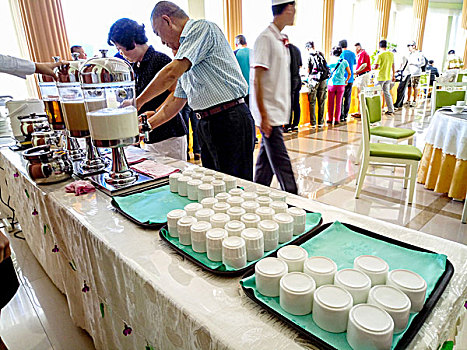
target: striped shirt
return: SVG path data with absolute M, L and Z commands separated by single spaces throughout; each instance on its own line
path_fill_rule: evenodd
M 180 41 L 180 47 L 174 59 L 188 59 L 192 64 L 191 68 L 179 78 L 175 93 L 175 97 L 188 99 L 188 103 L 193 110 L 203 110 L 213 106 L 246 96 L 249 87 L 243 76 L 235 56 L 222 32 L 216 24 L 205 20 L 194 20 L 190 19 L 186 24 L 181 34 Z
M 22 78 L 26 78 L 26 76 L 34 73 L 36 69 L 35 63 L 28 60 L 10 56 L 0 54 L 0 73 L 6 73 L 14 75 Z

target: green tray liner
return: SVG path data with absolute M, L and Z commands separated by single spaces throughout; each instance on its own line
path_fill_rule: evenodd
M 183 209 L 187 204 L 195 202 L 170 191 L 170 185 L 165 185 L 160 187 L 152 189 L 146 191 L 125 196 L 116 196 L 114 199 L 122 211 L 142 223 L 149 224 L 161 224 L 167 222 L 167 214 L 174 209 Z
M 338 270 L 346 268 L 353 268 L 353 260 L 360 255 L 375 255 L 380 257 L 388 263 L 390 270 L 399 269 L 408 269 L 417 273 L 423 277 L 427 283 L 427 289 L 426 298 L 431 294 L 438 280 L 445 271 L 447 258 L 445 255 L 415 251 L 385 242 L 353 231 L 336 221 L 328 228 L 304 243 L 300 245 L 307 250 L 310 256 L 326 256 L 336 262 Z M 240 281 L 245 288 L 252 289 L 257 299 L 302 328 L 339 350 L 352 350 L 346 339 L 346 332 L 337 334 L 328 332 L 318 327 L 314 322 L 311 314 L 300 316 L 289 314 L 280 307 L 279 297 L 265 297 L 256 290 L 254 274 Z M 394 335 L 391 350 L 395 347 L 411 323 L 417 313 L 411 313 L 407 327 L 405 331 Z
M 184 245 L 180 243 L 177 237 L 171 237 L 166 229 L 162 228 L 160 232 L 172 244 L 194 258 L 205 266 L 214 270 L 223 271 L 235 271 L 239 270 L 223 264 L 222 262 L 217 262 L 209 260 L 206 253 L 198 253 L 194 251 L 191 246 Z M 321 213 L 306 213 L 306 223 L 305 230 L 302 234 L 294 236 L 292 240 L 296 239 L 314 228 L 320 223 L 321 217 Z M 260 259 L 246 263 L 246 267 L 250 266 L 255 263 Z M 265 253 L 262 258 L 268 256 L 274 252 L 275 250 Z M 279 248 L 291 242 L 288 242 L 279 244 L 278 248 Z M 245 267 L 241 268 L 244 269 Z

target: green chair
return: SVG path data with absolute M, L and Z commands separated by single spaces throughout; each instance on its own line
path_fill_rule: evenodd
M 413 138 L 415 131 L 410 129 L 394 127 L 390 127 L 378 125 L 376 126 L 370 127 L 369 132 L 373 141 L 380 142 L 389 142 L 398 143 L 407 141 L 409 145 L 413 145 Z M 373 88 L 366 88 L 364 92 L 366 109 L 368 118 L 370 124 L 380 123 L 382 118 L 382 107 L 380 91 L 381 93 L 381 87 L 377 87 Z M 357 155 L 356 164 L 360 161 L 362 150 L 362 145 L 361 143 Z
M 431 93 L 430 80 L 430 72 L 426 73 L 423 73 L 420 77 L 418 88 L 417 103 L 416 107 L 414 112 L 415 116 L 421 117 L 424 120 L 428 103 L 428 97 Z
M 455 105 L 457 101 L 467 101 L 467 96 L 466 92 L 467 86 L 467 82 L 442 83 L 435 81 L 433 85 L 432 99 L 431 112 L 432 117 L 436 111 L 442 107 L 447 106 Z
M 418 163 L 422 157 L 422 153 L 417 147 L 410 145 L 402 145 L 382 143 L 370 143 L 370 115 L 368 106 L 372 104 L 368 102 L 370 98 L 366 97 L 364 93 L 360 93 L 360 110 L 362 114 L 362 139 L 361 143 L 363 151 L 362 154 L 362 159 L 357 180 L 357 188 L 355 192 L 355 198 L 359 198 L 366 176 L 386 177 L 396 179 L 404 179 L 404 188 L 406 188 L 410 179 L 410 185 L 408 199 L 408 204 L 412 203 L 418 167 Z M 368 165 L 399 167 L 405 167 L 405 172 L 404 176 L 388 175 L 368 173 Z

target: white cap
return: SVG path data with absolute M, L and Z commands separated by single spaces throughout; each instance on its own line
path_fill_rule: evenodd
M 272 6 L 281 5 L 279 4 L 289 3 L 293 1 L 294 0 L 272 0 Z

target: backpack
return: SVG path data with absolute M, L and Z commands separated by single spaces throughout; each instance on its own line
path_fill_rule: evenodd
M 317 51 L 316 55 L 310 55 L 310 58 L 308 62 L 309 66 L 310 75 L 312 76 L 316 76 L 316 80 L 320 81 L 324 81 L 330 77 L 330 71 L 326 61 L 322 53 Z M 313 60 L 314 62 L 311 61 Z
M 426 57 L 422 54 L 422 58 L 424 63 L 422 64 L 421 68 L 422 72 L 425 72 L 426 70 L 427 64 L 428 66 L 428 61 Z

